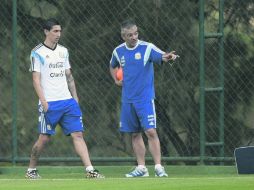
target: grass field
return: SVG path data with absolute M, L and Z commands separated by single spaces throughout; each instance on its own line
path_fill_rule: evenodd
M 84 179 L 83 167 L 70 167 L 64 166 L 60 167 L 49 167 L 43 166 L 38 168 L 42 177 L 40 180 L 28 180 L 24 178 L 26 167 L 0 167 L 0 190 L 78 190 L 83 190 L 87 189 L 92 190 L 96 189 L 97 190 L 103 189 L 104 190 L 254 190 L 254 175 L 238 175 L 234 166 L 169 166 L 165 168 L 169 174 L 169 178 L 158 178 L 154 177 L 153 168 L 152 166 L 149 167 L 150 177 L 144 178 L 134 178 L 130 179 L 124 178 L 124 174 L 132 169 L 130 166 L 106 166 L 96 167 L 107 177 L 104 179 Z

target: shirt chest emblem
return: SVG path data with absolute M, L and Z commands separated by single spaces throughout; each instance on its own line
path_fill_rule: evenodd
M 140 60 L 141 58 L 141 54 L 142 53 L 139 52 L 135 53 L 135 58 L 136 60 Z
M 59 52 L 59 57 L 61 58 L 65 58 L 64 52 Z

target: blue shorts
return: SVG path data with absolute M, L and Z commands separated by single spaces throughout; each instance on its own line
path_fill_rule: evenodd
M 55 133 L 55 129 L 58 123 L 60 125 L 65 135 L 69 135 L 74 132 L 77 132 L 84 131 L 84 129 L 82 121 L 82 113 L 80 109 L 79 104 L 72 97 L 72 99 L 56 101 L 48 102 L 49 107 L 48 108 L 47 112 L 44 112 L 41 105 L 39 105 L 39 120 L 38 129 L 40 134 L 45 134 L 54 135 Z
M 152 101 L 141 102 L 131 103 L 122 103 L 121 113 L 120 120 L 120 131 L 123 132 L 131 132 L 129 133 L 135 132 L 139 132 L 144 131 L 151 128 L 156 128 L 156 116 L 154 100 L 150 100 Z

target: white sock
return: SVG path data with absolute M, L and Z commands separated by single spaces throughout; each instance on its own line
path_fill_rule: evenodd
M 138 165 L 137 167 L 140 169 L 142 169 L 146 168 L 145 165 Z
M 160 164 L 156 164 L 155 167 L 155 169 L 161 168 L 163 166 Z
M 34 170 L 36 170 L 36 168 L 28 168 L 27 171 L 30 172 Z
M 94 170 L 93 166 L 87 166 L 86 168 L 86 172 L 88 172 Z

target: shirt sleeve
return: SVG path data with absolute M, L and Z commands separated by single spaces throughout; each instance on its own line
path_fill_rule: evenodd
M 162 62 L 162 56 L 165 52 L 161 50 L 157 47 L 155 45 L 151 44 L 151 49 L 150 60 L 154 63 L 161 64 Z
M 119 66 L 120 64 L 119 58 L 117 53 L 115 49 L 112 54 L 112 56 L 110 62 L 110 66 L 113 68 L 115 68 Z
M 67 49 L 66 54 L 65 65 L 65 69 L 70 69 L 71 67 L 69 60 L 69 53 Z
M 43 61 L 39 54 L 34 51 L 32 51 L 30 56 L 30 60 L 31 62 L 29 71 L 32 72 L 37 71 L 35 72 L 40 72 L 41 69 L 40 68 L 41 64 L 43 64 Z

